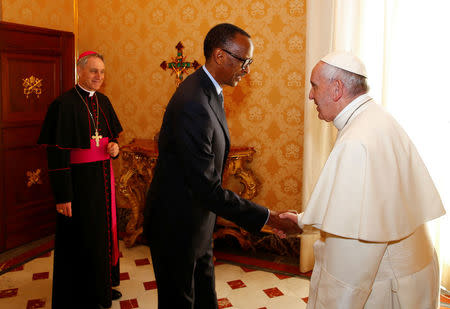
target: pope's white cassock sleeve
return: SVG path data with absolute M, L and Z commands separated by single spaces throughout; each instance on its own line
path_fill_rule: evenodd
M 299 225 L 311 225 L 321 230 L 323 238 L 314 244 L 315 263 L 307 308 L 346 308 L 406 308 L 411 309 L 438 308 L 439 276 L 435 252 L 425 228 L 425 223 L 445 213 L 440 197 L 416 149 L 402 128 L 384 109 L 372 101 L 369 96 L 363 95 L 353 101 L 338 116 L 334 122 L 339 131 L 335 145 L 323 169 L 304 213 L 299 218 Z

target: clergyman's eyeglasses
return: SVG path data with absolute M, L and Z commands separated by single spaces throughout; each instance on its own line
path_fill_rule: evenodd
M 241 70 L 246 70 L 247 67 L 251 64 L 252 64 L 253 60 L 252 58 L 247 58 L 245 59 L 240 57 L 225 49 L 221 49 L 224 51 L 234 58 L 242 62 L 241 68 L 243 69 Z

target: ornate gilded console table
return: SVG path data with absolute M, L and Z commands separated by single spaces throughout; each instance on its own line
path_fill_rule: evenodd
M 153 176 L 153 172 L 157 159 L 158 153 L 156 143 L 149 139 L 135 139 L 129 144 L 121 147 L 121 171 L 116 189 L 118 207 L 123 208 L 127 208 L 131 210 L 130 218 L 126 225 L 125 235 L 123 237 L 126 246 L 130 247 L 134 245 L 137 239 L 143 233 L 143 211 L 145 203 L 145 198 Z M 255 150 L 250 147 L 231 147 L 224 173 L 224 184 L 233 178 L 239 181 L 242 188 L 238 194 L 247 199 L 252 199 L 257 195 L 258 189 L 258 182 L 250 168 L 246 168 L 246 163 L 252 161 Z M 251 247 L 251 243 L 246 237 L 247 233 L 232 223 L 222 218 L 218 217 L 217 224 L 220 228 L 215 231 L 214 238 L 222 237 L 227 234 L 236 237 L 243 248 L 247 248 Z

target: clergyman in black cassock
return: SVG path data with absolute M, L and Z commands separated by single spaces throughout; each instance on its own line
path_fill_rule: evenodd
M 76 86 L 59 97 L 51 104 L 46 115 L 38 142 L 47 146 L 49 176 L 58 210 L 55 237 L 52 303 L 52 309 L 83 308 L 98 308 L 99 304 L 106 308 L 112 307 L 112 299 L 117 298 L 118 291 L 112 290 L 113 286 L 119 286 L 119 270 L 117 234 L 112 172 L 110 157 L 118 157 L 118 148 L 117 139 L 122 128 L 108 97 L 96 91 L 103 81 L 104 71 L 103 57 L 93 52 L 83 53 L 78 62 L 79 81 Z M 79 160 L 89 155 L 92 150 L 99 150 L 101 156 L 93 160 Z M 101 134 L 98 144 L 95 138 Z

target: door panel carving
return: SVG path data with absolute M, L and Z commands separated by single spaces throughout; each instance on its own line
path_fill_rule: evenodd
M 61 77 L 58 69 L 61 65 L 57 56 L 46 56 L 6 53 L 2 55 L 1 64 L 3 77 L 5 81 L 2 93 L 3 109 L 3 121 L 21 121 L 31 120 L 42 121 L 45 116 L 48 106 L 58 95 L 60 90 L 60 81 Z M 38 81 L 40 81 L 37 85 L 35 82 L 37 77 Z M 39 95 L 34 91 L 39 89 Z M 29 82 L 24 85 L 24 80 Z
M 47 174 L 47 164 L 45 148 L 36 144 L 42 123 L 49 105 L 55 98 L 74 86 L 74 39 L 72 33 L 8 23 L 0 22 L 0 97 L 1 101 L 0 112 L 0 252 L 54 233 L 56 217 L 55 209 Z

